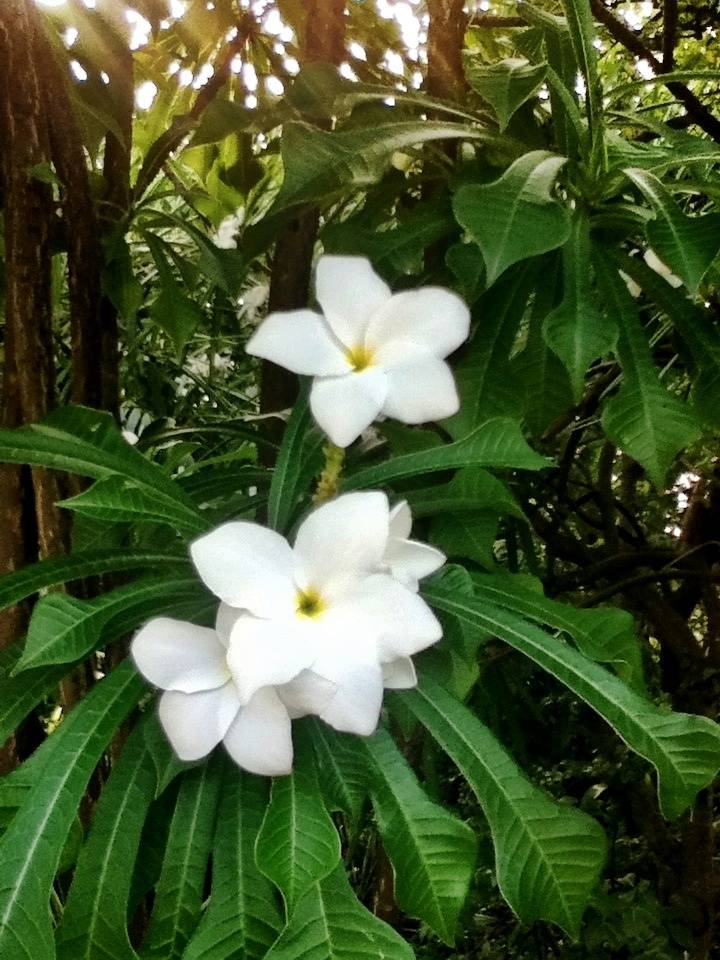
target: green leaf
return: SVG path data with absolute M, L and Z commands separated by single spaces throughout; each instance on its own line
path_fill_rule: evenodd
M 206 595 L 198 580 L 188 577 L 175 577 L 137 581 L 117 588 L 91 600 L 80 600 L 60 593 L 41 598 L 34 609 L 21 659 L 14 669 L 15 675 L 28 669 L 61 663 L 71 663 L 84 657 L 93 650 L 118 637 L 151 616 L 169 613 L 179 606 L 183 610 L 194 603 L 201 605 Z
M 491 511 L 498 515 L 510 515 L 525 520 L 524 513 L 505 483 L 484 469 L 478 468 L 466 468 L 458 471 L 450 483 L 408 491 L 405 495 L 415 517 L 435 516 L 439 514 Z
M 201 915 L 208 861 L 212 846 L 215 818 L 221 779 L 218 764 L 211 761 L 185 773 L 181 784 L 169 832 L 161 874 L 156 889 L 149 929 L 141 954 L 142 960 L 180 960 Z
M 551 190 L 567 158 L 540 150 L 528 153 L 516 160 L 496 182 L 462 186 L 454 196 L 453 206 L 457 220 L 481 249 L 486 266 L 488 286 L 492 285 L 508 267 L 520 261 L 556 248 L 565 243 L 570 233 L 569 209 L 552 197 Z
M 579 403 L 584 393 L 586 372 L 592 360 L 607 355 L 614 347 L 617 340 L 617 326 L 611 318 L 596 306 L 597 298 L 593 293 L 590 283 L 591 248 L 589 223 L 584 215 L 576 215 L 573 219 L 569 238 L 563 249 L 563 301 L 545 317 L 544 334 L 548 345 L 562 362 L 568 373 L 575 403 Z
M 68 667 L 43 668 L 25 672 L 19 677 L 14 676 L 14 670 L 22 654 L 23 641 L 17 641 L 5 649 L 0 651 L 0 743 L 4 743 L 35 706 L 52 690 L 67 672 Z
M 410 453 L 398 456 L 376 465 L 365 467 L 349 475 L 343 483 L 344 490 L 373 488 L 403 477 L 414 476 L 457 467 L 486 466 L 533 470 L 549 467 L 549 462 L 531 449 L 523 437 L 516 422 L 508 418 L 497 417 L 482 424 L 463 439 L 415 453 Z
M 193 503 L 186 499 L 178 485 L 125 440 L 111 415 L 87 408 L 70 406 L 58 409 L 38 423 L 15 430 L 0 430 L 0 462 L 45 466 L 99 479 L 117 475 L 129 478 L 154 491 L 161 491 L 193 510 Z
M 623 372 L 623 380 L 619 392 L 605 404 L 602 419 L 603 428 L 608 437 L 622 450 L 640 463 L 658 490 L 663 490 L 667 474 L 678 452 L 693 442 L 701 434 L 701 427 L 692 408 L 667 391 L 659 380 L 634 302 L 614 266 L 597 257 L 596 269 L 602 297 L 608 308 L 617 316 L 620 327 L 617 349 Z
M 197 303 L 183 294 L 179 286 L 175 283 L 165 283 L 150 308 L 150 318 L 156 323 L 169 335 L 173 342 L 178 356 L 182 355 L 183 351 L 197 328 L 204 321 L 204 313 Z
M 160 564 L 164 567 L 181 565 L 187 566 L 187 557 L 137 550 L 129 550 L 119 553 L 115 550 L 98 550 L 51 557 L 29 565 L 0 578 L 0 610 L 10 607 L 45 588 L 78 579 L 100 575 L 110 572 L 145 568 L 156 569 Z
M 372 791 L 373 805 L 384 847 L 393 865 L 395 877 L 395 895 L 399 906 L 406 913 L 423 921 L 446 943 L 453 945 L 460 911 L 467 897 L 476 861 L 476 840 L 471 828 L 427 797 L 402 754 L 386 730 L 380 730 L 372 737 L 358 741 L 358 748 L 364 747 L 372 765 Z
M 358 824 L 365 801 L 369 794 L 369 771 L 367 761 L 357 744 L 357 738 L 351 735 L 338 732 L 318 719 L 311 719 L 312 739 L 320 785 L 327 805 L 329 809 L 342 811 L 349 819 L 353 826 Z
M 450 558 L 467 558 L 488 569 L 495 566 L 493 548 L 496 539 L 499 519 L 497 510 L 471 513 L 447 513 L 435 518 L 432 524 L 432 541 Z
M 537 274 L 536 263 L 527 263 L 512 271 L 481 297 L 474 310 L 480 319 L 473 332 L 471 341 L 455 370 L 456 379 L 461 402 L 459 412 L 446 421 L 444 425 L 455 439 L 463 438 L 473 429 L 493 417 L 500 415 L 517 415 L 520 411 L 518 396 L 509 377 L 509 359 Z
M 303 481 L 308 461 L 313 461 L 326 441 L 322 433 L 315 428 L 308 401 L 310 386 L 310 382 L 306 377 L 301 383 L 300 391 L 284 433 L 272 478 L 269 492 L 267 513 L 269 526 L 273 529 L 283 531 L 287 529 L 303 490 Z
M 154 491 L 132 479 L 118 476 L 112 476 L 98 481 L 78 495 L 60 502 L 61 506 L 94 519 L 120 523 L 129 522 L 162 522 L 194 534 L 204 532 L 207 528 L 207 523 L 199 511 L 158 490 Z
M 303 749 L 297 757 L 291 775 L 273 779 L 270 803 L 266 811 L 256 842 L 256 859 L 259 870 L 276 885 L 282 894 L 289 917 L 299 901 L 317 881 L 328 875 L 340 860 L 340 845 L 337 831 L 327 811 L 320 790 L 312 754 L 309 749 Z
M 630 748 L 653 764 L 658 774 L 658 791 L 661 810 L 667 818 L 676 818 L 691 804 L 698 791 L 711 783 L 720 767 L 720 729 L 710 718 L 663 710 L 635 692 L 614 675 L 565 643 L 506 610 L 489 605 L 487 601 L 464 597 L 458 600 L 452 594 L 433 588 L 426 589 L 425 594 L 431 603 L 482 630 L 490 632 L 527 656 L 558 679 L 609 722 Z
M 255 842 L 267 803 L 267 780 L 243 772 L 226 759 L 212 857 L 212 885 L 209 905 L 198 930 L 183 953 L 183 960 L 262 960 L 282 927 L 281 917 L 272 886 L 257 868 L 254 855 Z
M 267 955 L 266 960 L 413 960 L 413 950 L 394 930 L 363 907 L 349 885 L 342 866 L 319 883 L 314 884 L 298 905 L 284 931 Z
M 284 125 L 281 149 L 285 174 L 282 186 L 271 211 L 272 215 L 298 204 L 334 199 L 345 192 L 352 192 L 367 188 L 378 182 L 388 166 L 393 153 L 428 142 L 451 139 L 480 139 L 480 131 L 467 126 L 425 119 L 375 125 L 370 128 L 344 130 L 329 132 L 298 122 L 291 122 Z
M 0 842 L 0 861 L 3 865 L 0 880 L 0 957 L 15 960 L 54 960 L 55 956 L 49 902 L 52 883 L 65 843 L 87 784 L 106 746 L 118 726 L 137 702 L 145 687 L 130 663 L 126 662 L 95 687 L 64 721 L 60 731 L 47 741 L 50 748 L 41 755 L 42 760 L 31 795 L 14 818 Z
M 423 678 L 419 689 L 402 693 L 401 699 L 456 764 L 478 798 L 489 824 L 495 850 L 497 880 L 502 894 L 519 918 L 527 924 L 539 919 L 555 922 L 573 936 L 578 937 L 582 915 L 597 881 L 605 858 L 606 842 L 600 826 L 584 813 L 555 801 L 529 781 L 494 735 L 461 703 L 436 684 Z
M 155 715 L 150 713 L 132 733 L 103 790 L 88 838 L 82 849 L 56 936 L 58 960 L 96 960 L 101 957 L 116 960 L 137 960 L 137 955 L 131 946 L 127 926 L 128 903 L 132 878 L 131 866 L 137 857 L 143 825 L 149 805 L 156 795 L 161 776 L 171 759 L 170 747 Z
M 578 68 L 585 81 L 588 121 L 592 139 L 596 144 L 601 136 L 603 99 L 601 82 L 597 67 L 597 56 L 594 44 L 595 34 L 594 22 L 589 0 L 562 0 L 562 5 L 566 16 L 569 34 Z
M 547 65 L 543 63 L 534 65 L 521 58 L 509 58 L 491 64 L 483 63 L 477 55 L 466 52 L 464 59 L 465 74 L 470 85 L 493 109 L 498 120 L 501 132 L 505 130 L 512 116 L 521 105 L 529 100 L 538 90 L 545 80 Z
M 624 170 L 628 177 L 641 191 L 654 209 L 655 218 L 646 224 L 646 233 L 650 246 L 661 260 L 684 281 L 691 293 L 696 293 L 702 279 L 720 250 L 720 214 L 714 213 L 693 217 L 685 215 L 668 190 L 656 176 L 637 167 Z
M 525 586 L 525 578 L 506 574 L 480 575 L 473 576 L 475 597 L 503 607 L 535 622 L 562 630 L 572 637 L 583 654 L 598 662 L 611 664 L 619 675 L 639 692 L 644 692 L 642 655 L 631 614 L 624 610 L 610 607 L 580 608 L 551 599 Z

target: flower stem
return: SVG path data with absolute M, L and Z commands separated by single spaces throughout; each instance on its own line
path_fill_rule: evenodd
M 322 448 L 325 456 L 325 465 L 320 475 L 315 493 L 313 497 L 313 502 L 319 504 L 331 499 L 338 493 L 345 455 L 345 450 L 329 442 Z

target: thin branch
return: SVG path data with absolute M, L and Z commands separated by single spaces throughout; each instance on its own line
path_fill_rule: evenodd
M 663 0 L 663 59 L 662 64 L 664 72 L 669 72 L 673 69 L 674 63 L 674 57 L 678 26 L 678 5 L 677 0 Z

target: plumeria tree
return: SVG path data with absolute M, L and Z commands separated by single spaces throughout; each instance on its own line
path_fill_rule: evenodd
M 0 960 L 405 960 L 417 958 L 711 958 L 718 908 L 713 784 L 720 768 L 718 633 L 720 346 L 718 311 L 720 122 L 711 97 L 720 79 L 711 13 L 683 3 L 387 1 L 7 0 L 0 6 L 3 274 L 0 591 Z

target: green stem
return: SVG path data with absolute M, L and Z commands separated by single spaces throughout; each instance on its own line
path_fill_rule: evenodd
M 319 504 L 326 502 L 337 495 L 345 457 L 345 450 L 328 442 L 322 449 L 325 456 L 325 464 L 319 479 L 313 499 L 314 503 Z

